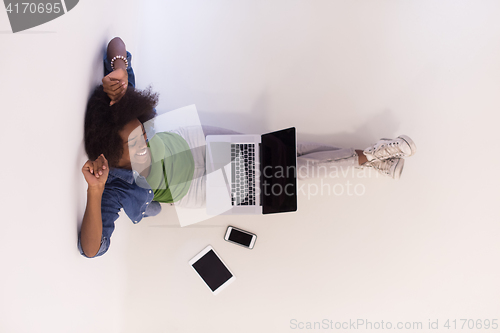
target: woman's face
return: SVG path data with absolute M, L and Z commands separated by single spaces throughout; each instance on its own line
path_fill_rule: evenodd
M 141 122 L 137 119 L 135 119 L 125 125 L 123 129 L 119 133 L 123 141 L 124 148 L 122 156 L 118 164 L 118 167 L 136 170 L 140 173 L 151 165 L 151 154 L 149 148 L 147 147 L 146 140 L 147 139 L 145 130 Z

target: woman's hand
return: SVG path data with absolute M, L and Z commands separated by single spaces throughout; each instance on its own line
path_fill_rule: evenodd
M 98 189 L 103 190 L 109 173 L 109 169 L 108 162 L 102 153 L 95 161 L 88 160 L 82 168 L 82 172 L 89 187 L 90 188 L 94 188 Z
M 102 79 L 103 87 L 104 92 L 109 96 L 111 100 L 110 105 L 111 106 L 116 103 L 125 95 L 128 85 L 128 74 L 126 70 L 122 68 L 118 68 L 110 73 Z

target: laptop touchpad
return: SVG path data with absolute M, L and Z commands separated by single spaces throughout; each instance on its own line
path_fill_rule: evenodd
M 212 175 L 213 181 L 210 182 L 210 186 L 219 187 L 225 187 L 229 189 L 230 176 L 231 164 L 231 142 L 209 142 L 209 148 L 210 156 L 207 157 L 207 173 L 211 173 L 216 172 Z
M 209 150 L 211 154 L 210 158 L 210 162 L 214 164 L 219 164 L 225 165 L 230 163 L 231 159 L 231 143 L 229 142 L 209 142 Z

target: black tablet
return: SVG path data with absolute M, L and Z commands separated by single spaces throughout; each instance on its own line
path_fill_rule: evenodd
M 211 246 L 209 245 L 188 262 L 189 263 L 205 283 L 214 295 L 218 293 L 228 285 L 235 280 L 234 274 L 230 271 Z

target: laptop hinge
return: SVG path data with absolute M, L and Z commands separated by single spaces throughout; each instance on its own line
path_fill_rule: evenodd
M 260 178 L 260 201 L 259 205 L 262 206 L 263 206 L 263 200 L 264 196 L 263 185 L 263 165 L 262 160 L 263 162 L 262 149 L 262 144 L 260 143 L 258 144 L 259 148 L 259 160 Z

